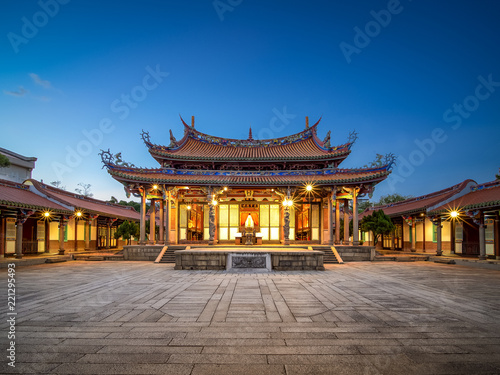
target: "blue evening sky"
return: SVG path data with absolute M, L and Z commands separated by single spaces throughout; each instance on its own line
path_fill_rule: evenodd
M 321 140 L 330 129 L 332 145 L 345 143 L 352 129 L 360 136 L 342 167 L 361 167 L 376 159 L 376 154 L 394 153 L 399 159 L 391 177 L 377 186 L 374 198 L 391 193 L 422 195 L 471 178 L 479 182 L 493 181 L 500 166 L 500 5 L 499 1 L 432 1 L 428 0 L 354 1 L 284 1 L 234 0 L 178 1 L 8 0 L 2 2 L 0 56 L 0 147 L 38 158 L 33 177 L 47 183 L 58 179 L 72 192 L 79 182 L 90 183 L 97 199 L 125 198 L 122 186 L 101 169 L 100 148 L 122 153 L 123 160 L 145 167 L 157 167 L 139 136 L 142 129 L 149 131 L 153 143 L 169 145 L 169 128 L 179 140 L 183 131 L 179 113 L 188 123 L 194 114 L 197 130 L 217 136 L 246 139 L 251 125 L 254 138 L 279 138 L 302 130 L 308 115 L 311 124 L 323 116 L 317 132 Z

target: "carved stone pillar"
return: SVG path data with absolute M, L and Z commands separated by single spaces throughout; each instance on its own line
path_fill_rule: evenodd
M 287 207 L 284 207 L 284 227 L 283 225 L 284 233 L 284 245 L 290 245 L 289 235 L 290 233 L 290 209 L 287 205 Z
M 65 226 L 67 225 L 67 221 L 65 217 L 63 216 L 60 217 L 59 226 L 59 255 L 64 255 L 65 250 L 64 245 L 64 238 Z
M 214 239 L 215 233 L 215 208 L 211 201 L 209 204 L 209 245 L 214 245 L 215 243 Z
M 441 256 L 442 254 L 442 229 L 441 218 L 438 218 L 436 222 L 437 228 L 436 234 L 437 240 L 437 247 L 436 254 L 437 256 Z

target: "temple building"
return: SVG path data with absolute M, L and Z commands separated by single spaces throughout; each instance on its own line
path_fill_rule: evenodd
M 376 210 L 383 210 L 391 219 L 395 226 L 394 232 L 384 236 L 379 245 L 386 249 L 435 253 L 439 255 L 459 254 L 465 256 L 472 256 L 480 259 L 493 258 L 500 259 L 500 179 L 482 184 L 478 184 L 470 178 L 460 183 L 444 189 L 421 196 L 386 205 L 370 207 L 359 216 L 363 217 L 372 213 Z M 373 244 L 373 239 L 369 233 L 363 233 L 364 240 L 369 244 Z
M 125 242 L 113 236 L 117 228 L 125 220 L 139 222 L 139 214 L 132 207 L 115 204 L 73 193 L 51 186 L 31 178 L 36 158 L 23 156 L 8 150 L 0 149 L 1 153 L 9 159 L 10 165 L 0 168 L 0 257 L 14 256 L 18 258 L 28 255 L 48 254 L 54 251 L 62 255 L 67 251 L 76 251 L 106 249 L 121 247 Z
M 193 116 L 190 125 L 181 118 L 184 129 L 183 139 L 177 140 L 170 129 L 170 143 L 164 146 L 153 143 L 148 132 L 142 132 L 142 138 L 150 154 L 159 165 L 155 168 L 140 168 L 123 161 L 120 153 L 113 155 L 109 150 L 101 152 L 102 161 L 111 176 L 124 185 L 126 192 L 141 198 L 141 244 L 146 243 L 146 204 L 149 200 L 161 223 L 150 222 L 151 226 L 160 224 L 159 238 L 150 238 L 150 243 L 173 244 L 203 243 L 208 244 L 280 244 L 287 245 L 295 243 L 330 244 L 341 242 L 340 219 L 352 216 L 354 228 L 352 244 L 359 245 L 357 207 L 357 198 L 372 193 L 375 186 L 389 175 L 394 159 L 393 155 L 380 156 L 371 165 L 356 169 L 345 169 L 338 167 L 349 155 L 357 136 L 353 131 L 347 142 L 337 146 L 331 145 L 330 130 L 323 140 L 318 138 L 317 130 L 320 120 L 310 127 L 307 116 L 304 131 L 281 138 L 262 140 L 253 139 L 251 128 L 247 139 L 230 139 L 209 135 L 196 130 Z M 349 226 L 345 225 L 346 232 L 344 244 L 349 242 Z

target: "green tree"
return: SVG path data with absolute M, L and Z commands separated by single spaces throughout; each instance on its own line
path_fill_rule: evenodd
M 7 167 L 11 165 L 10 161 L 8 157 L 2 154 L 0 154 L 0 168 Z
M 81 187 L 80 188 L 76 188 L 75 190 L 77 193 L 86 197 L 93 197 L 93 193 L 90 192 L 91 186 L 91 184 L 86 184 L 82 182 L 81 182 L 77 185 Z
M 340 221 L 340 233 L 343 239 L 344 233 L 344 219 L 341 218 Z M 349 222 L 349 236 L 352 236 L 353 234 L 353 222 L 351 219 Z M 349 240 L 344 238 L 344 242 L 348 241 Z
M 130 241 L 132 237 L 136 237 L 135 238 L 139 237 L 140 233 L 140 229 L 138 225 L 134 222 L 124 221 L 117 229 L 114 235 L 115 239 L 122 238 L 125 240 L 127 240 L 127 244 L 130 244 Z
M 391 194 L 383 196 L 380 198 L 379 202 L 375 203 L 374 206 L 385 205 L 402 201 L 413 197 L 410 195 L 405 196 L 397 193 L 394 194 Z
M 370 215 L 364 216 L 360 223 L 361 229 L 366 232 L 372 232 L 375 245 L 379 240 L 379 236 L 390 233 L 395 227 L 390 218 L 381 210 L 376 210 Z
M 62 185 L 61 181 L 57 180 L 59 181 L 54 181 L 50 182 L 51 185 L 57 188 L 64 190 L 66 190 L 66 187 Z
M 108 200 L 108 202 L 125 206 L 130 206 L 134 208 L 136 210 L 134 211 L 140 212 L 140 205 L 142 205 L 138 202 L 132 201 L 128 201 L 122 200 L 118 201 L 117 197 L 111 196 L 110 200 Z M 146 204 L 146 211 L 148 211 L 150 207 L 150 205 L 148 204 Z

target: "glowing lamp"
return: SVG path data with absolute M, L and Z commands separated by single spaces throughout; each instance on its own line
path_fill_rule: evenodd
M 224 191 L 227 191 L 229 189 L 226 187 L 224 187 Z
M 46 218 L 50 217 L 50 212 L 44 212 L 43 216 L 44 214 L 44 218 L 45 216 Z
M 456 218 L 460 215 L 459 214 L 458 212 L 454 210 L 455 211 L 451 211 L 450 214 L 450 215 L 452 218 Z
M 306 189 L 305 187 L 306 191 L 307 191 L 309 192 L 313 190 L 313 186 L 310 184 L 306 185 Z
M 153 189 L 156 190 L 158 189 L 158 185 L 153 185 Z
M 217 200 L 213 199 L 212 201 L 212 205 L 215 206 L 218 204 Z
M 82 212 L 78 211 L 77 213 L 76 211 L 76 216 L 79 217 L 83 216 L 82 215 Z
M 191 210 L 191 205 L 188 205 L 187 208 L 187 210 Z

